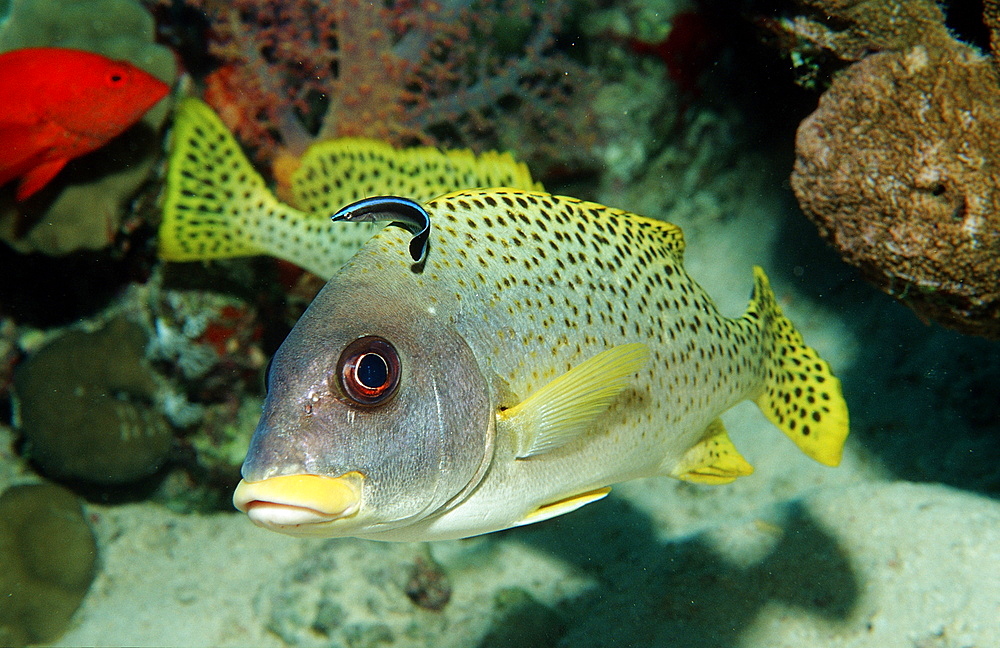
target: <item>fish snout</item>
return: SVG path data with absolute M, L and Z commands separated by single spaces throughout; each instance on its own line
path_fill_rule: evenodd
M 359 511 L 361 503 L 361 487 L 365 476 L 357 472 L 349 472 L 337 478 L 311 474 L 284 475 L 254 482 L 241 480 L 233 495 L 234 506 L 249 517 L 258 526 L 291 535 L 326 535 L 326 528 L 330 523 L 352 517 Z

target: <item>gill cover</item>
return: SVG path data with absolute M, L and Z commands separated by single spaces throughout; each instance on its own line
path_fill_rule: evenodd
M 458 502 L 478 484 L 492 457 L 494 424 L 487 385 L 471 348 L 452 326 L 448 314 L 437 314 L 417 287 L 408 264 L 399 263 L 378 274 L 360 271 L 358 266 L 384 261 L 362 251 L 324 287 L 275 354 L 267 376 L 268 389 L 263 414 L 251 441 L 236 502 L 243 511 L 258 492 L 280 491 L 282 502 L 253 502 L 254 506 L 279 505 L 276 509 L 259 508 L 258 516 L 294 520 L 300 525 L 323 524 L 322 536 L 364 535 L 407 526 L 442 512 Z M 345 507 L 343 516 L 327 515 L 311 504 L 317 496 L 305 492 L 327 482 L 306 479 L 302 498 L 286 487 L 270 489 L 266 480 L 292 475 L 313 475 L 335 479 L 349 474 L 360 494 L 360 502 Z M 263 524 L 290 533 L 316 535 L 316 531 Z M 280 506 L 299 506 L 303 515 L 284 515 Z

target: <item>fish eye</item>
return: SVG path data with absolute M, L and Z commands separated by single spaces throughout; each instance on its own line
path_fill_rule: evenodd
M 127 80 L 127 76 L 124 70 L 113 68 L 108 71 L 106 78 L 108 85 L 114 87 L 122 85 Z
M 357 339 L 348 344 L 340 356 L 337 367 L 337 373 L 343 393 L 356 404 L 364 406 L 373 406 L 383 403 L 394 394 L 398 386 L 400 374 L 400 362 L 398 354 L 392 344 L 379 336 L 366 336 Z

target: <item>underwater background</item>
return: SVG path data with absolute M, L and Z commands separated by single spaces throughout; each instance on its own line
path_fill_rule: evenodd
M 77 157 L 33 196 L 18 200 L 16 179 L 0 187 L 0 613 L 0 645 L 375 646 L 823 646 L 987 647 L 1000 645 L 1000 182 L 1000 11 L 990 1 L 686 0 L 420 1 L 0 0 L 0 53 L 43 46 L 85 50 L 130 63 L 172 86 L 171 94 L 120 135 Z M 405 544 L 289 538 L 257 528 L 231 507 L 232 491 L 263 401 L 263 368 L 323 282 L 292 249 L 283 259 L 249 245 L 228 256 L 166 261 L 175 106 L 188 96 L 204 99 L 278 198 L 296 205 L 296 179 L 310 149 L 336 138 L 363 137 L 395 146 L 508 151 L 551 193 L 575 196 L 677 224 L 686 234 L 685 267 L 729 317 L 743 313 L 756 264 L 765 267 L 785 312 L 840 377 L 852 417 L 842 465 L 824 468 L 802 455 L 748 402 L 722 415 L 734 443 L 757 470 L 729 485 L 703 486 L 662 478 L 617 484 L 607 499 L 543 523 L 465 540 Z M 0 62 L 0 87 L 22 80 Z

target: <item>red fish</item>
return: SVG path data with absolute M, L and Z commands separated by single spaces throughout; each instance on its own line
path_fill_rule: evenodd
M 0 53 L 0 186 L 20 177 L 16 195 L 17 200 L 24 200 L 45 186 L 72 159 L 99 148 L 136 122 L 170 90 L 167 84 L 131 64 L 81 50 L 50 48 L 27 48 Z

